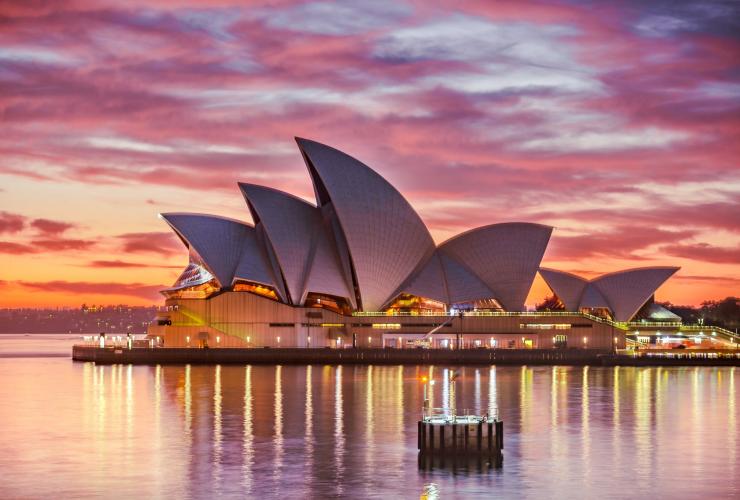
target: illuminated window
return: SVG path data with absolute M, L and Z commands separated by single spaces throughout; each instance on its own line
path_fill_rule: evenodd
M 409 313 L 413 315 L 415 313 L 445 313 L 446 307 L 444 303 L 436 300 L 410 294 L 403 293 L 398 295 L 394 301 L 387 307 L 386 312 L 395 314 L 398 313 Z
M 233 290 L 239 292 L 247 292 L 251 293 L 274 300 L 279 300 L 277 294 L 273 288 L 266 286 L 261 284 L 243 281 L 239 281 L 233 285 Z
M 486 299 L 482 299 L 473 301 L 455 303 L 451 305 L 451 309 L 458 311 L 477 311 L 500 312 L 504 310 L 500 303 L 494 298 L 490 298 Z
M 208 282 L 192 286 L 177 289 L 173 288 L 161 291 L 168 298 L 178 298 L 189 299 L 206 298 L 220 289 L 215 279 Z M 177 308 L 173 306 L 173 310 L 177 310 Z
M 520 329 L 539 329 L 550 330 L 548 329 L 564 330 L 571 329 L 572 325 L 564 323 L 523 323 L 519 325 Z
M 329 295 L 310 292 L 307 296 L 305 303 L 305 307 L 322 308 L 334 312 L 347 315 L 351 314 L 352 310 L 346 299 Z

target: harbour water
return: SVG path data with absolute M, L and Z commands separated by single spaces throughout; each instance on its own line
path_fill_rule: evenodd
M 423 493 L 441 498 L 737 498 L 740 493 L 738 422 L 740 373 L 735 367 L 661 367 L 629 368 L 494 366 L 469 367 L 359 366 L 99 366 L 69 360 L 70 347 L 78 337 L 64 335 L 0 336 L 0 498 L 116 498 L 291 497 L 417 498 Z M 505 422 L 504 467 L 481 472 L 475 468 L 418 470 L 416 428 L 423 397 L 422 376 L 436 380 L 431 390 L 432 406 L 466 408 L 500 416 Z M 454 386 L 448 382 L 450 369 L 460 373 Z

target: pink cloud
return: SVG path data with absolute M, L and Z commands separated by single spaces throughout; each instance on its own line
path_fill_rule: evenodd
M 121 243 L 123 252 L 138 253 L 155 253 L 167 256 L 184 252 L 183 246 L 173 232 L 146 232 L 144 233 L 128 233 L 120 235 L 117 237 Z
M 675 245 L 668 245 L 661 248 L 661 251 L 669 255 L 700 261 L 724 264 L 736 264 L 740 263 L 740 247 L 730 248 L 713 246 L 705 243 L 699 243 L 695 244 Z
M 70 250 L 87 250 L 94 246 L 97 242 L 77 239 L 54 238 L 52 239 L 39 239 L 31 241 L 31 245 L 43 251 L 47 251 L 56 252 Z
M 578 260 L 596 257 L 628 258 L 636 261 L 645 259 L 635 253 L 656 244 L 677 242 L 692 237 L 694 232 L 688 231 L 669 231 L 640 226 L 620 226 L 607 233 L 600 232 L 581 236 L 566 236 L 554 234 L 548 247 L 545 259 L 564 260 Z
M 0 234 L 7 233 L 16 233 L 21 231 L 25 226 L 26 219 L 24 216 L 3 211 L 0 214 Z
M 161 265 L 149 264 L 116 260 L 94 260 L 88 264 L 89 267 L 98 268 L 109 269 L 146 268 L 165 268 L 180 269 L 182 266 Z
M 35 219 L 29 225 L 44 235 L 58 235 L 76 226 L 72 223 L 71 223 L 46 219 Z
M 734 34 L 735 5 L 722 15 L 713 3 L 695 10 L 681 4 L 608 3 L 485 1 L 347 4 L 315 14 L 310 3 L 295 1 L 241 3 L 232 1 L 136 2 L 125 4 L 80 0 L 73 2 L 34 2 L 32 6 L 3 4 L 0 43 L 9 50 L 0 73 L 0 105 L 3 110 L 3 135 L 0 139 L 0 176 L 29 183 L 84 183 L 101 192 L 134 186 L 157 204 L 191 204 L 239 196 L 235 181 L 262 183 L 310 197 L 311 183 L 291 137 L 300 134 L 339 147 L 375 168 L 409 198 L 435 233 L 448 235 L 488 223 L 521 220 L 557 225 L 547 258 L 582 259 L 576 265 L 586 268 L 591 258 L 641 259 L 647 247 L 706 266 L 733 263 L 732 249 L 689 243 L 696 234 L 740 233 L 737 204 L 740 115 L 737 85 L 739 41 Z M 94 240 L 58 238 L 77 221 L 31 223 L 44 235 L 28 238 L 41 244 L 4 242 L 0 252 L 9 253 L 95 249 Z M 116 238 L 122 252 L 174 255 L 184 251 L 173 234 L 141 231 Z M 0 233 L 19 234 L 29 222 L 6 212 L 0 215 Z M 103 263 L 128 262 L 88 257 L 105 270 Z M 161 198 L 162 186 L 175 193 L 171 199 Z M 574 238 L 558 226 L 585 234 Z
M 0 241 L 0 253 L 19 255 L 37 253 L 38 249 L 30 245 L 20 243 L 12 242 L 6 242 Z

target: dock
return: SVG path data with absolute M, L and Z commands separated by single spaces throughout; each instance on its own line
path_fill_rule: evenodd
M 457 411 L 453 409 L 434 408 L 424 410 L 422 417 L 418 422 L 419 468 L 430 468 L 440 466 L 477 463 L 481 467 L 501 467 L 503 463 L 503 421 L 487 415 L 475 415 L 469 410 Z
M 175 364 L 359 364 L 395 365 L 402 364 L 423 365 L 446 364 L 471 365 L 522 365 L 583 365 L 606 366 L 679 365 L 740 366 L 740 349 L 716 354 L 685 352 L 680 353 L 670 352 L 661 356 L 644 354 L 637 355 L 615 354 L 607 350 L 585 349 L 489 349 L 357 348 L 234 348 L 142 347 L 121 345 L 101 347 L 87 344 L 73 346 L 72 353 L 73 360 L 94 362 L 98 364 L 129 364 L 142 365 Z
M 92 361 L 99 364 L 138 364 L 145 365 L 168 364 L 368 364 L 478 364 L 482 365 L 499 364 L 585 365 L 590 364 L 600 364 L 600 356 L 606 355 L 609 351 L 575 349 L 571 350 L 537 349 L 436 349 L 410 348 L 406 349 L 388 348 L 253 348 L 144 347 L 80 345 L 74 345 L 72 358 L 77 361 Z

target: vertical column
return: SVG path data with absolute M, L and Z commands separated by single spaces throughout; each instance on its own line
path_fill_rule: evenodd
M 444 454 L 445 446 L 445 433 L 446 423 L 440 426 L 440 453 Z
M 420 419 L 417 424 L 417 446 L 420 451 L 423 451 L 423 423 Z
M 457 454 L 457 437 L 458 425 L 454 422 L 452 425 L 452 450 L 453 454 Z
M 477 449 L 478 453 L 480 453 L 482 449 L 482 443 L 483 425 L 482 421 L 478 423 L 477 430 Z
M 487 438 L 488 452 L 489 458 L 492 454 L 493 448 L 493 422 L 489 421 L 487 424 L 487 431 L 488 433 Z

